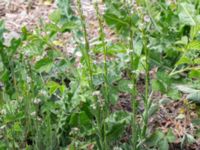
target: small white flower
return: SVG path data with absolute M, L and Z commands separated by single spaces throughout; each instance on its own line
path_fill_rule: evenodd
M 39 93 L 44 96 L 47 96 L 48 95 L 47 91 L 43 90 L 39 90 L 41 91 Z
M 28 75 L 26 79 L 27 81 L 27 83 L 31 83 L 32 80 Z
M 146 22 L 150 22 L 150 17 L 146 15 L 144 17 L 144 21 Z
M 4 109 L 3 108 L 0 112 L 1 115 L 5 115 L 6 114 L 6 110 Z
M 91 108 L 95 110 L 96 109 L 96 105 L 94 104 L 90 106 L 93 107 Z
M 128 86 L 131 90 L 133 87 L 133 85 L 132 84 L 128 84 Z
M 31 113 L 31 116 L 36 116 L 36 112 L 35 111 Z
M 95 91 L 91 94 L 94 96 L 99 96 L 100 95 L 100 91 Z
M 35 98 L 33 101 L 33 103 L 37 105 L 38 104 L 41 102 L 41 99 Z

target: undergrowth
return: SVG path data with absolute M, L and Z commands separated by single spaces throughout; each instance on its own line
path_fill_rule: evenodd
M 33 31 L 29 31 L 26 27 L 22 27 L 20 38 L 11 40 L 8 44 L 4 36 L 7 32 L 4 21 L 0 21 L 0 140 L 0 149 L 17 149 L 52 150 L 63 149 L 74 150 L 91 149 L 108 150 L 112 149 L 137 150 L 152 149 L 167 150 L 178 145 L 179 149 L 189 148 L 199 137 L 199 120 L 195 117 L 197 132 L 193 135 L 188 131 L 179 137 L 173 133 L 173 128 L 169 127 L 165 130 L 150 122 L 167 102 L 180 101 L 185 90 L 188 95 L 185 99 L 189 110 L 190 103 L 197 105 L 200 103 L 199 84 L 200 69 L 199 65 L 200 35 L 199 37 L 200 25 L 199 18 L 200 6 L 198 0 L 166 1 L 139 0 L 133 1 L 104 0 L 105 12 L 100 11 L 103 3 L 93 2 L 99 32 L 93 40 L 90 39 L 88 21 L 84 14 L 82 1 L 58 0 L 58 9 L 49 15 L 50 23 L 46 23 L 41 20 L 38 26 Z M 75 49 L 74 53 L 68 54 L 62 51 L 64 43 L 63 38 L 66 32 L 71 32 Z M 106 32 L 108 28 L 114 32 L 117 40 L 113 41 L 108 38 Z M 77 52 L 81 52 L 81 58 L 77 61 Z M 178 119 L 183 119 L 188 116 L 181 114 Z M 126 102 L 125 108 L 122 106 L 124 98 Z M 163 96 L 156 97 L 158 93 Z

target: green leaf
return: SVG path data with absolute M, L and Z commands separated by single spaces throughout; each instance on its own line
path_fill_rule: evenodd
M 126 112 L 120 111 L 116 111 L 116 112 L 112 114 L 107 118 L 106 117 L 106 122 L 108 126 L 107 136 L 108 140 L 113 141 L 117 139 L 121 136 L 124 131 L 124 129 L 126 126 L 126 125 L 130 123 L 131 118 L 130 118 L 131 116 Z
M 200 64 L 200 58 L 195 58 L 194 61 L 195 64 Z
M 187 64 L 192 64 L 192 60 L 188 57 L 184 55 L 184 56 L 181 57 L 175 65 L 178 66 L 178 65 Z
M 186 134 L 187 140 L 189 144 L 195 143 L 196 141 L 194 137 L 192 137 L 194 136 L 190 134 Z
M 90 126 L 90 119 L 84 111 L 79 112 L 73 113 L 70 119 L 69 124 L 76 127 L 79 126 L 84 126 L 85 127 Z
M 62 14 L 63 15 L 68 18 L 71 18 L 73 16 L 73 12 L 71 8 L 72 4 L 72 1 L 70 0 L 58 0 L 56 1 L 59 9 L 61 10 Z
M 200 104 L 200 91 L 196 92 L 194 92 L 188 95 L 187 98 L 189 100 L 196 103 Z
M 192 26 L 196 25 L 196 22 L 194 18 L 195 14 L 195 6 L 192 4 L 187 3 L 183 2 L 185 3 L 180 3 L 180 9 L 179 18 L 181 22 L 187 25 L 191 25 Z
M 200 41 L 192 41 L 187 45 L 187 49 L 192 50 L 200 50 Z
M 163 93 L 164 91 L 165 93 L 165 89 L 166 90 L 164 85 L 162 84 L 163 83 L 158 80 L 154 79 L 153 81 L 152 79 L 152 87 L 153 91 L 159 91 Z
M 112 104 L 116 104 L 116 103 L 118 99 L 118 92 L 116 88 L 114 87 L 110 87 L 109 89 L 108 87 L 109 94 L 108 92 L 109 100 Z M 105 92 L 105 91 L 104 90 L 104 92 Z
M 200 119 L 198 117 L 197 119 L 193 119 L 192 122 L 193 125 L 196 126 L 200 126 Z
M 3 35 L 3 34 L 6 30 L 5 29 L 5 25 L 3 20 L 0 20 L 0 46 L 4 45 L 3 44 L 3 38 L 4 40 Z
M 69 21 L 67 22 L 62 25 L 61 32 L 71 31 L 72 30 L 77 28 L 78 27 L 76 23 L 72 21 Z
M 9 123 L 18 121 L 24 119 L 25 115 L 24 117 L 24 112 L 20 111 L 22 112 L 19 112 L 14 114 L 10 114 L 6 115 L 4 119 L 4 123 L 7 124 Z
M 200 93 L 200 91 L 190 87 L 189 85 L 176 85 L 176 88 L 180 91 L 184 93 L 194 93 L 199 91 Z
M 191 72 L 190 70 L 189 77 L 191 78 L 195 78 L 199 79 L 200 77 L 200 70 L 192 70 Z
M 93 83 L 95 86 L 99 86 L 99 85 L 103 84 L 104 80 L 104 74 L 102 73 L 97 73 L 99 74 L 95 74 L 93 77 Z
M 47 57 L 48 58 L 44 58 L 38 61 L 35 65 L 35 69 L 39 72 L 41 73 L 42 72 L 47 72 L 48 73 L 51 69 L 53 66 L 53 61 Z
M 166 138 L 162 139 L 158 144 L 158 149 L 161 150 L 169 150 L 169 146 L 168 142 Z
M 169 129 L 167 133 L 166 137 L 169 143 L 173 143 L 176 139 L 176 137 L 173 133 L 172 129 Z
M 197 26 L 192 26 L 190 30 L 190 38 L 193 40 L 198 34 L 200 30 L 200 25 L 195 25 Z
M 159 130 L 157 130 L 157 131 L 153 133 L 150 137 L 147 138 L 146 144 L 151 147 L 152 146 L 157 146 L 157 145 L 164 137 L 165 136 L 163 132 Z
M 49 92 L 51 96 L 53 94 L 57 91 L 56 90 L 60 88 L 60 85 L 57 83 L 53 81 L 50 81 L 47 83 L 47 87 L 49 88 Z
M 119 137 L 123 132 L 125 126 L 123 125 L 125 124 L 116 124 L 112 125 L 112 126 L 111 130 L 107 133 L 107 137 L 109 141 L 113 141 L 117 139 L 118 137 L 119 139 Z
M 130 93 L 133 85 L 132 84 L 130 80 L 120 80 L 118 83 L 118 90 L 121 92 Z
M 156 113 L 159 109 L 159 105 L 156 104 L 152 104 L 149 110 L 149 114 L 148 112 L 149 116 L 150 117 Z
M 178 90 L 176 89 L 169 89 L 167 92 L 167 97 L 168 95 L 171 99 L 176 100 L 180 99 L 181 96 Z
M 61 11 L 58 9 L 56 10 L 49 15 L 49 19 L 55 23 L 58 23 L 60 21 L 61 17 Z

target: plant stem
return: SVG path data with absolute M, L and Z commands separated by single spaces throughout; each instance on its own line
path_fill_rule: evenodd
M 109 104 L 109 100 L 108 87 L 109 86 L 108 79 L 108 74 L 107 57 L 107 48 L 105 40 L 105 34 L 103 30 L 103 20 L 99 12 L 99 9 L 98 4 L 99 3 L 95 2 L 95 6 L 96 14 L 98 19 L 99 27 L 100 28 L 99 31 L 100 39 L 102 43 L 103 47 L 104 63 L 104 80 L 105 96 L 105 104 L 104 108 L 105 108 L 103 112 L 103 138 L 104 142 L 103 140 L 104 145 L 103 147 L 105 148 L 102 148 L 108 150 L 108 145 L 106 133 L 107 126 L 106 125 L 105 120 L 108 114 L 109 109 L 108 108 Z
M 83 31 L 85 44 L 85 48 L 83 54 L 84 59 L 85 57 L 86 64 L 89 71 L 90 83 L 90 88 L 91 86 L 93 90 L 93 72 L 92 68 L 91 59 L 89 54 L 90 50 L 89 39 L 88 41 L 88 36 L 86 28 L 86 24 L 85 17 L 84 18 L 82 7 L 81 0 L 77 0 L 78 7 L 78 11 L 81 19 L 81 24 Z
M 89 85 L 91 89 L 93 92 L 95 91 L 93 83 L 93 73 L 91 59 L 89 54 L 90 50 L 90 46 L 88 38 L 88 34 L 87 34 L 85 18 L 83 14 L 82 6 L 81 1 L 82 0 L 77 0 L 78 7 L 78 11 L 80 16 L 81 22 L 81 24 L 83 31 L 85 43 L 85 48 L 83 52 L 82 50 L 82 54 L 85 60 L 87 68 L 89 71 L 90 80 L 89 81 Z M 104 138 L 105 134 L 104 133 L 104 129 L 105 129 L 103 125 L 102 124 L 101 109 L 98 103 L 97 96 L 94 96 L 95 102 L 96 102 L 97 110 L 97 114 L 96 112 L 95 116 L 97 123 L 98 135 L 100 140 L 100 144 L 99 149 L 102 150 L 107 150 L 107 149 L 103 147 L 107 146 L 107 142 L 105 145 L 104 142 L 105 144 L 104 140 L 107 138 Z M 104 117 L 104 114 L 103 115 Z M 97 142 L 98 144 L 98 141 Z
M 146 132 L 148 124 L 148 115 L 149 109 L 150 105 L 149 107 L 150 102 L 149 97 L 149 79 L 150 81 L 149 76 L 149 51 L 147 47 L 147 39 L 146 39 L 144 31 L 143 32 L 143 42 L 145 57 L 145 90 L 144 105 L 145 110 L 144 111 L 144 117 L 143 115 L 144 119 L 143 117 L 144 121 L 144 124 L 142 132 L 142 136 L 145 137 Z
M 177 71 L 175 71 L 176 68 L 172 70 L 172 72 L 168 75 L 171 76 L 175 75 L 181 73 L 182 73 L 186 71 L 195 70 L 200 70 L 200 66 L 197 66 L 193 67 L 187 67 Z
M 144 49 L 145 57 L 145 91 L 144 104 L 144 108 L 145 108 L 143 117 L 144 121 L 144 123 L 142 131 L 142 137 L 144 138 L 146 134 L 146 132 L 148 125 L 149 115 L 149 111 L 151 103 L 151 99 L 149 97 L 149 83 L 150 79 L 149 70 L 150 70 L 149 67 L 149 50 L 147 46 L 147 39 L 146 34 L 143 28 L 142 32 L 142 36 Z M 145 0 L 145 7 L 147 8 L 147 12 L 149 12 L 148 0 Z M 151 19 L 151 21 L 155 26 L 155 24 Z
M 133 38 L 134 34 L 132 28 L 132 17 L 131 18 L 130 16 L 129 29 L 130 27 L 129 42 L 129 50 L 131 51 L 130 58 L 131 62 L 131 66 L 130 67 L 131 71 L 130 75 L 131 74 L 132 90 L 131 97 L 132 95 L 131 99 L 132 105 L 132 117 L 131 121 L 132 131 L 132 140 L 131 138 L 132 145 L 132 149 L 135 150 L 136 150 L 137 143 L 138 139 L 137 130 L 136 117 L 137 113 L 136 102 L 137 90 L 136 79 L 137 81 L 135 73 L 133 71 L 135 70 L 134 63 L 134 53 L 133 42 Z M 132 12 L 130 12 L 130 15 L 132 16 Z

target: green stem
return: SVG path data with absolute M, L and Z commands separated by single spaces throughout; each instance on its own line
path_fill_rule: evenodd
M 78 7 L 78 11 L 81 19 L 81 24 L 83 31 L 85 43 L 85 48 L 83 54 L 84 57 L 86 62 L 87 67 L 89 71 L 90 82 L 90 86 L 92 87 L 93 90 L 93 73 L 91 59 L 89 54 L 90 50 L 89 39 L 88 41 L 88 36 L 86 28 L 86 23 L 85 18 L 83 14 L 82 5 L 80 0 L 77 0 Z
M 105 120 L 108 115 L 109 107 L 108 109 L 109 104 L 109 100 L 108 87 L 109 86 L 108 79 L 108 74 L 107 57 L 107 48 L 105 40 L 105 34 L 103 30 L 103 20 L 99 12 L 99 9 L 98 4 L 99 3 L 95 2 L 95 6 L 96 14 L 98 19 L 99 27 L 100 28 L 99 31 L 100 39 L 102 43 L 103 47 L 104 61 L 104 80 L 105 96 L 105 108 L 103 112 L 103 141 L 104 144 L 103 149 L 106 149 L 107 150 L 109 146 L 108 147 L 108 143 L 106 133 L 107 126 L 106 125 Z
M 89 81 L 89 85 L 91 89 L 93 92 L 95 91 L 93 83 L 93 73 L 91 59 L 89 54 L 90 50 L 90 46 L 88 38 L 88 36 L 86 28 L 86 23 L 85 18 L 83 14 L 82 5 L 80 0 L 77 0 L 78 7 L 78 11 L 80 16 L 81 22 L 81 24 L 83 31 L 85 43 L 85 48 L 83 52 L 82 50 L 82 54 L 86 63 L 87 69 L 89 72 L 89 76 L 90 80 Z M 105 144 L 104 139 L 104 134 L 105 136 L 103 127 L 104 128 L 102 124 L 102 116 L 104 116 L 104 114 L 101 114 L 101 109 L 98 103 L 98 99 L 97 101 L 98 96 L 94 96 L 97 107 L 97 114 L 96 112 L 95 116 L 97 123 L 97 125 L 98 133 L 97 133 L 100 139 L 100 144 L 99 149 L 102 150 L 108 150 L 104 148 Z
M 129 40 L 130 38 L 129 43 L 129 48 L 131 52 L 130 56 L 131 64 L 131 74 L 132 90 L 131 96 L 132 110 L 132 117 L 131 121 L 132 131 L 132 140 L 131 138 L 132 144 L 132 149 L 135 150 L 136 150 L 137 142 L 138 142 L 137 131 L 136 117 L 137 113 L 136 102 L 137 90 L 136 79 L 137 81 L 135 73 L 132 72 L 135 70 L 134 65 L 134 55 L 133 42 L 133 38 L 134 34 L 132 28 L 132 21 L 130 18 L 129 26 L 130 29 Z M 129 14 L 132 15 L 132 13 Z
M 144 104 L 144 108 L 145 108 L 143 117 L 144 121 L 144 123 L 142 131 L 142 137 L 145 138 L 148 125 L 149 115 L 149 110 L 151 106 L 151 98 L 149 98 L 149 87 L 150 77 L 149 70 L 150 72 L 149 63 L 149 59 L 150 61 L 149 54 L 149 49 L 147 47 L 147 39 L 146 34 L 144 30 L 142 30 L 142 36 L 144 49 L 145 57 L 145 91 Z M 149 3 L 148 0 L 145 0 L 145 6 L 147 9 L 148 14 L 150 9 L 149 7 Z M 152 19 L 151 21 L 155 26 L 155 23 Z
M 175 70 L 176 68 L 172 70 L 172 71 L 169 75 L 169 76 L 173 76 L 177 74 L 182 73 L 186 71 L 195 70 L 200 70 L 200 66 L 197 66 L 193 67 L 189 67 L 176 71 Z
M 147 41 L 144 31 L 142 31 L 143 38 L 143 42 L 145 57 L 145 90 L 144 105 L 145 110 L 144 111 L 144 117 L 143 115 L 144 119 L 143 117 L 144 121 L 144 124 L 142 132 L 142 136 L 145 137 L 146 132 L 148 124 L 148 118 L 149 104 L 150 104 L 148 96 L 149 96 L 149 51 L 147 47 Z

